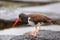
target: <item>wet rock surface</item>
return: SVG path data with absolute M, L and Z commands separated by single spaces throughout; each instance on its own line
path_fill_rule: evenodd
M 22 35 L 18 36 L 16 36 L 10 39 L 11 40 L 60 40 L 60 31 L 49 31 L 41 30 L 43 31 L 39 31 L 36 36 L 37 37 L 33 37 L 27 33 L 27 34 Z

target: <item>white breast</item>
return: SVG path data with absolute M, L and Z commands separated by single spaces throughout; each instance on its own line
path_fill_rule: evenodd
M 30 21 L 29 22 L 30 18 L 29 16 L 28 19 L 28 25 L 33 25 L 31 26 L 35 25 L 34 22 Z
M 35 25 L 34 22 L 30 21 L 30 17 L 28 17 L 28 25 L 30 25 L 34 26 Z M 38 26 L 43 25 L 41 23 L 37 23 L 39 24 L 35 24 Z

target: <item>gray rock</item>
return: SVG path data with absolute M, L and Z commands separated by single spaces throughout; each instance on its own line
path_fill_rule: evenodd
M 46 31 L 42 30 L 44 31 L 39 31 L 36 36 L 37 37 L 32 37 L 31 35 L 27 34 L 22 35 L 18 36 L 16 36 L 10 39 L 11 40 L 60 40 L 60 31 L 48 31 L 44 30 Z

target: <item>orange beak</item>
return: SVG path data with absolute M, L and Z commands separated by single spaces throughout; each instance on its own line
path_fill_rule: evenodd
M 20 20 L 21 22 L 21 18 L 17 18 L 17 19 L 12 26 L 13 27 L 15 27 Z

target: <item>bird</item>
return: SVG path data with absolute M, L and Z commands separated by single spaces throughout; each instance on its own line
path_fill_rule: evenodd
M 48 17 L 39 13 L 31 13 L 27 15 L 23 13 L 20 13 L 18 18 L 17 19 L 14 23 L 13 26 L 17 26 L 16 25 L 19 21 L 28 25 L 35 26 L 35 30 L 33 30 L 30 32 L 30 36 L 31 34 L 34 38 L 35 37 L 37 33 L 40 29 L 40 25 L 44 23 L 55 23 L 55 21 Z

